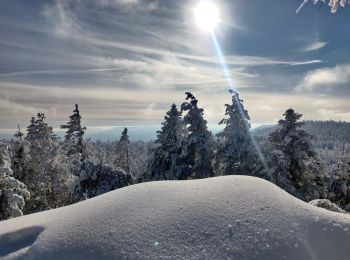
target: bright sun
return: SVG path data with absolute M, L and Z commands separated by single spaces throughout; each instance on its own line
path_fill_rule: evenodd
M 194 10 L 195 20 L 197 24 L 202 30 L 207 31 L 213 31 L 217 26 L 220 21 L 220 15 L 218 7 L 211 1 L 209 0 L 201 0 L 197 5 Z

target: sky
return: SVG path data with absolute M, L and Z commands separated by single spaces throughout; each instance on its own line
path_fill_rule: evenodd
M 79 104 L 83 124 L 88 127 L 89 135 L 96 138 L 118 138 L 123 128 L 129 127 L 131 138 L 153 138 L 172 102 L 180 107 L 186 96 L 185 91 L 191 91 L 199 101 L 198 105 L 204 108 L 204 116 L 213 132 L 217 129 L 217 124 L 224 116 L 224 103 L 230 103 L 229 87 L 225 78 L 210 35 L 199 28 L 195 22 L 193 11 L 199 1 L 133 0 L 60 0 L 55 1 L 33 0 L 0 1 L 0 138 L 12 135 L 18 123 L 24 128 L 29 124 L 30 117 L 35 116 L 37 112 L 45 113 L 48 123 L 59 132 L 59 125 L 67 122 L 75 103 Z M 249 113 L 253 126 L 275 123 L 289 107 L 304 115 L 302 119 L 350 121 L 350 8 L 340 8 L 336 14 L 332 14 L 327 6 L 315 6 L 307 3 L 297 15 L 296 12 L 302 0 L 240 0 L 226 1 L 214 0 L 222 19 L 215 32 L 229 70 L 230 79 Z

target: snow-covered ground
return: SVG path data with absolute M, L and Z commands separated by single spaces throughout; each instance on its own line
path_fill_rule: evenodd
M 313 259 L 350 259 L 350 218 L 347 214 L 334 213 L 308 204 L 296 199 L 269 182 L 252 177 L 240 176 L 227 176 L 214 178 L 186 181 L 168 181 L 144 183 L 123 188 L 74 205 L 0 222 L 0 259 L 22 258 L 69 259 L 73 258 L 88 259 L 103 259 L 107 258 L 122 259 Z

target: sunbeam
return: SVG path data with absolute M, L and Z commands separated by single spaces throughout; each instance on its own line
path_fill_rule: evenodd
M 216 53 L 226 80 L 228 84 L 230 89 L 232 89 L 237 92 L 238 92 L 234 86 L 230 75 L 229 69 L 225 61 L 224 56 L 216 36 L 214 32 L 212 30 L 211 32 L 211 38 L 212 38 Z M 274 178 L 266 162 L 265 158 L 260 149 L 254 137 L 250 132 L 250 128 L 246 120 L 244 120 L 246 129 L 248 131 L 253 145 L 256 150 L 260 160 L 262 163 L 264 168 L 267 172 L 272 180 L 274 180 Z M 243 109 L 236 95 L 233 95 L 234 99 L 235 98 L 238 105 L 239 111 L 242 117 L 244 117 L 244 114 Z

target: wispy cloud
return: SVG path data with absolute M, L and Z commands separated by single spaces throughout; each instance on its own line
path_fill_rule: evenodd
M 26 114 L 31 113 L 29 114 L 34 114 L 38 112 L 38 110 L 37 108 L 33 106 L 29 106 L 16 102 L 14 102 L 10 100 L 4 98 L 0 98 L 0 106 L 2 110 L 6 110 L 11 107 L 11 111 L 15 114 L 21 113 L 21 114 L 25 113 Z
M 120 68 L 90 68 L 92 69 L 72 70 L 47 70 L 27 71 L 21 71 L 6 73 L 0 73 L 0 78 L 6 77 L 21 76 L 40 75 L 51 75 L 70 74 L 90 73 L 93 72 L 99 72 L 114 71 L 118 71 L 122 69 Z
M 55 1 L 55 8 L 52 8 L 52 6 L 48 4 L 44 7 L 43 11 L 43 15 L 48 18 L 50 18 L 49 21 L 55 21 L 54 32 L 57 36 L 64 38 L 68 38 L 70 35 L 78 33 L 82 28 L 79 24 L 78 19 L 74 14 L 75 13 L 71 12 L 69 8 L 67 8 L 68 4 L 68 1 Z
M 96 32 L 88 29 L 86 25 L 82 24 L 71 10 L 69 5 L 58 4 L 45 7 L 52 10 L 45 13 L 47 18 L 51 23 L 55 30 L 49 30 L 58 37 L 68 37 L 72 40 L 84 45 L 88 44 L 92 46 L 103 48 L 112 48 L 141 55 L 156 55 L 162 57 L 169 56 L 196 62 L 202 62 L 218 64 L 219 60 L 212 56 L 212 51 L 210 56 L 204 55 L 197 46 L 193 46 L 194 38 L 190 38 L 182 37 L 188 34 L 193 35 L 193 29 L 189 32 L 186 24 L 180 24 L 176 21 L 164 20 L 159 20 L 166 23 L 172 29 L 170 34 L 170 30 L 164 30 L 160 27 L 149 26 L 155 22 L 151 20 L 142 21 L 145 22 L 141 27 L 138 23 L 129 24 L 124 21 L 119 21 L 114 17 L 110 19 L 108 15 L 101 18 L 107 20 L 109 25 L 110 23 L 134 33 L 142 31 L 146 35 L 136 35 L 127 42 L 107 34 L 101 35 L 100 32 Z M 297 66 L 321 63 L 322 61 L 318 59 L 304 60 L 289 60 L 270 57 L 265 57 L 242 55 L 230 55 L 225 58 L 228 65 L 241 66 L 260 66 L 283 65 Z M 106 0 L 102 5 L 113 4 L 139 5 L 141 2 L 135 0 L 115 1 Z M 171 49 L 163 47 L 161 42 L 167 42 L 171 38 Z M 153 49 L 147 42 L 151 38 L 154 43 Z M 181 37 L 174 37 L 174 30 L 183 36 Z M 52 12 L 60 14 L 59 16 L 51 15 Z M 83 31 L 76 29 L 84 27 Z M 187 50 L 180 52 L 177 49 Z M 202 54 L 196 56 L 196 52 Z M 139 40 L 143 37 L 142 41 Z
M 334 67 L 327 67 L 313 70 L 308 72 L 299 84 L 296 89 L 300 91 L 301 90 L 306 90 L 311 91 L 317 88 L 327 87 L 328 88 L 333 88 L 339 86 L 339 85 L 350 84 L 350 64 L 344 64 L 342 65 L 337 65 Z
M 303 51 L 307 52 L 314 51 L 324 48 L 328 43 L 329 42 L 317 41 L 315 42 L 314 42 L 310 44 L 308 44 L 304 49 L 303 47 Z
M 9 1 L 0 3 L 0 27 L 2 36 L 0 43 L 0 71 L 1 123 L 23 118 L 26 123 L 30 115 L 43 111 L 47 114 L 48 119 L 65 120 L 72 110 L 72 104 L 79 103 L 85 120 L 106 119 L 103 125 L 114 125 L 129 119 L 134 123 L 143 120 L 160 121 L 171 103 L 182 104 L 185 90 L 194 92 L 205 109 L 205 116 L 209 123 L 216 124 L 224 114 L 224 104 L 230 102 L 225 76 L 220 68 L 220 62 L 215 54 L 210 37 L 197 30 L 192 19 L 192 8 L 195 1 L 117 0 L 57 0 L 28 4 L 23 0 L 18 0 L 18 6 Z M 279 24 L 264 17 L 270 10 L 257 0 L 247 1 L 218 1 L 226 17 L 234 19 L 234 28 L 223 23 L 217 35 L 223 48 L 231 79 L 243 98 L 254 122 L 261 123 L 271 122 L 280 117 L 287 104 L 303 112 L 311 102 L 315 102 L 322 97 L 303 91 L 319 89 L 319 85 L 328 88 L 347 83 L 346 57 L 340 49 L 337 54 L 345 65 L 334 66 L 333 47 L 342 44 L 347 47 L 347 39 L 341 35 L 342 42 L 336 42 L 336 32 L 332 31 L 332 43 L 325 47 L 330 38 L 325 32 L 321 38 L 309 32 L 314 28 L 305 28 L 297 35 L 297 29 L 309 23 L 309 18 L 294 17 L 293 8 L 291 3 L 284 3 L 276 18 L 287 22 Z M 347 106 L 329 107 L 324 108 L 345 117 Z M 316 106 L 305 114 L 310 118 L 324 118 L 324 114 L 317 113 Z M 300 48 L 300 42 L 289 41 L 300 35 L 302 42 L 313 43 Z M 285 27 L 285 23 L 298 23 L 295 28 Z M 10 129 L 16 126 L 17 122 L 8 124 Z M 329 102 L 335 95 L 327 93 Z M 283 4 L 275 0 L 276 8 Z M 250 15 L 241 15 L 249 9 Z M 338 27 L 347 27 L 342 22 Z M 302 91 L 296 92 L 295 85 Z M 309 98 L 302 95 L 314 95 Z M 325 21 L 317 20 L 322 25 Z
M 104 7 L 109 7 L 124 8 L 129 10 L 133 8 L 138 10 L 151 11 L 158 9 L 159 4 L 158 1 L 154 1 L 134 0 L 102 0 L 98 1 L 89 1 L 93 4 L 98 5 Z

